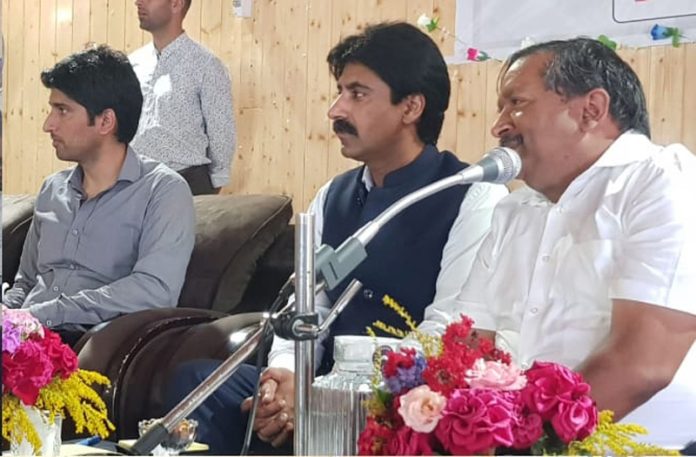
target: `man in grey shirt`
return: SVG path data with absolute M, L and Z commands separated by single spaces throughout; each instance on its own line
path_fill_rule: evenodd
M 163 164 L 139 156 L 127 145 L 135 133 L 142 104 L 142 97 L 137 79 L 125 54 L 104 46 L 69 56 L 41 74 L 42 83 L 50 90 L 50 112 L 43 127 L 51 137 L 58 159 L 77 163 L 76 167 L 61 171 L 45 179 L 36 200 L 34 215 L 24 246 L 14 285 L 4 296 L 3 301 L 8 307 L 25 309 L 45 325 L 59 331 L 66 342 L 73 343 L 88 327 L 126 313 L 151 308 L 176 306 L 194 242 L 194 213 L 192 196 L 184 180 Z
M 235 130 L 230 79 L 223 63 L 208 50 L 188 37 L 181 26 L 192 0 L 136 0 L 140 27 L 152 34 L 153 41 L 132 53 L 129 58 L 141 85 L 144 99 L 143 111 L 137 133 L 131 145 L 136 151 L 160 161 L 177 171 L 187 180 L 194 195 L 218 193 L 230 180 L 230 168 L 235 146 Z

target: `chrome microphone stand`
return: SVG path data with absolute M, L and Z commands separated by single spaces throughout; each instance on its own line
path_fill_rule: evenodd
M 314 214 L 301 213 L 296 215 L 295 248 L 295 310 L 298 315 L 316 316 L 315 311 L 315 271 Z M 295 455 L 304 456 L 308 455 L 309 423 L 309 407 L 311 387 L 314 377 L 314 339 L 296 339 L 295 344 L 295 388 L 294 447 Z
M 501 147 L 493 150 L 477 164 L 454 175 L 426 186 L 396 201 L 379 216 L 366 224 L 348 238 L 336 249 L 323 244 L 315 253 L 314 232 L 314 218 L 312 214 L 301 213 L 296 216 L 295 255 L 295 274 L 284 285 L 272 308 L 286 299 L 295 280 L 296 299 L 294 312 L 285 312 L 291 304 L 274 314 L 265 316 L 258 330 L 253 333 L 246 342 L 158 423 L 149 429 L 130 449 L 136 455 L 146 455 L 172 431 L 177 424 L 197 407 L 229 377 L 259 345 L 265 332 L 271 323 L 276 334 L 284 338 L 296 341 L 295 352 L 295 431 L 294 442 L 296 455 L 307 455 L 309 437 L 308 414 L 310 398 L 309 394 L 314 375 L 314 340 L 329 327 L 362 286 L 358 280 L 353 279 L 333 306 L 324 322 L 320 326 L 314 307 L 315 295 L 326 289 L 331 290 L 343 281 L 367 256 L 366 246 L 386 223 L 412 204 L 452 186 L 481 181 L 505 183 L 515 178 L 521 170 L 521 160 L 515 151 Z M 317 270 L 320 281 L 315 285 Z

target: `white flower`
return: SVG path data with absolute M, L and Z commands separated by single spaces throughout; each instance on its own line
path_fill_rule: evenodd
M 432 20 L 430 17 L 425 14 L 421 14 L 417 21 L 417 25 L 422 28 L 426 28 L 431 24 Z

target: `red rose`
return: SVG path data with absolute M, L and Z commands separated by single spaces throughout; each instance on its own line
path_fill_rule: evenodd
M 52 364 L 50 359 L 45 353 L 38 342 L 31 340 L 26 340 L 12 356 L 3 351 L 3 388 L 19 398 L 25 405 L 33 406 L 36 402 L 40 389 L 52 381 Z
M 514 442 L 512 428 L 514 424 L 515 405 L 504 392 L 486 389 L 461 389 L 455 391 L 449 399 L 446 407 L 435 431 L 435 435 L 440 441 L 445 449 L 455 455 L 468 455 L 486 452 L 500 445 L 510 447 Z
M 433 455 L 433 450 L 430 444 L 432 438 L 431 434 L 422 433 L 416 432 L 408 426 L 403 426 L 394 433 L 389 440 L 385 448 L 385 455 L 399 455 L 403 456 L 412 455 Z
M 376 421 L 373 417 L 368 417 L 365 429 L 361 433 L 358 439 L 358 455 L 385 455 L 385 445 L 394 433 L 394 431 L 389 427 Z
M 557 414 L 551 419 L 551 423 L 557 435 L 566 443 L 576 440 L 581 440 L 592 434 L 597 427 L 598 417 L 597 410 L 593 402 L 588 395 L 573 401 L 563 401 L 559 403 Z

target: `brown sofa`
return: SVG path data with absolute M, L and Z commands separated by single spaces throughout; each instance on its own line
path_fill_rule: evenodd
M 113 439 L 136 437 L 138 420 L 162 414 L 162 389 L 172 369 L 183 361 L 198 358 L 224 359 L 238 347 L 243 335 L 255 329 L 264 310 L 271 304 L 278 291 L 293 269 L 293 227 L 288 224 L 292 214 L 291 198 L 284 196 L 255 195 L 241 196 L 195 196 L 196 222 L 196 240 L 177 308 L 147 310 L 120 317 L 91 329 L 75 346 L 81 368 L 99 371 L 111 380 L 112 386 L 100 393 L 109 406 L 110 418 L 118 428 Z M 17 270 L 22 247 L 32 216 L 34 199 L 30 196 L 3 196 L 3 281 L 11 282 Z

